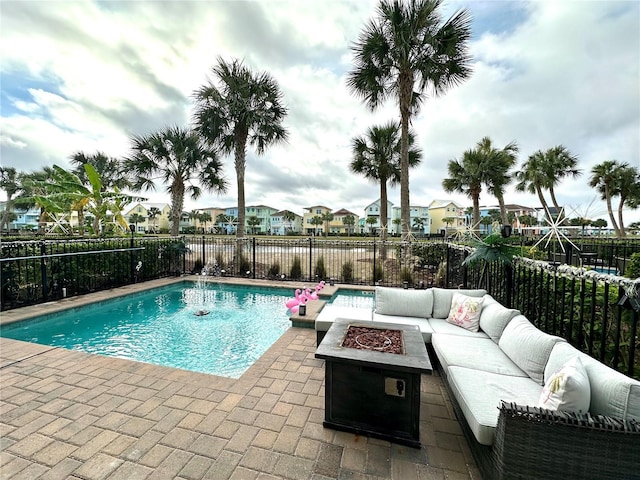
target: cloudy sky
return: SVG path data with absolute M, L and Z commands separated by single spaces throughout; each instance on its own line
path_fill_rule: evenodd
M 187 126 L 191 121 L 193 91 L 206 82 L 217 57 L 241 59 L 255 71 L 268 71 L 279 83 L 289 113 L 284 124 L 289 132 L 289 143 L 271 148 L 261 157 L 249 151 L 245 184 L 247 205 L 261 204 L 302 214 L 304 207 L 320 204 L 335 210 L 345 208 L 362 216 L 364 207 L 379 196 L 379 187 L 349 172 L 351 140 L 371 126 L 399 118 L 393 100 L 373 114 L 346 89 L 345 78 L 352 65 L 351 46 L 367 21 L 375 15 L 377 2 L 368 0 L 144 1 L 58 1 L 0 0 L 0 61 L 1 79 L 0 162 L 26 172 L 55 164 L 68 168 L 71 153 L 102 151 L 117 158 L 129 154 L 130 136 L 147 134 L 171 125 Z M 466 7 L 473 16 L 471 50 L 474 72 L 469 80 L 440 97 L 427 99 L 413 125 L 424 155 L 422 165 L 411 172 L 411 205 L 426 205 L 434 199 L 450 198 L 466 206 L 472 204 L 465 196 L 445 194 L 440 183 L 447 175 L 447 163 L 488 135 L 499 148 L 514 140 L 520 145 L 520 164 L 533 152 L 562 144 L 578 157 L 582 177 L 564 181 L 556 193 L 572 217 L 607 218 L 604 204 L 587 184 L 592 165 L 614 158 L 640 168 L 640 1 L 489 1 L 469 0 L 444 3 L 444 16 Z M 235 174 L 231 157 L 223 161 L 230 188 L 225 196 L 205 195 L 196 202 L 188 199 L 184 209 L 236 205 Z M 540 205 L 535 197 L 509 190 L 505 201 L 535 207 Z M 157 191 L 144 194 L 152 201 L 169 201 L 161 185 Z M 495 198 L 483 191 L 480 205 L 495 205 Z M 390 201 L 399 206 L 399 188 L 390 189 Z M 640 219 L 640 212 L 626 212 L 626 224 Z

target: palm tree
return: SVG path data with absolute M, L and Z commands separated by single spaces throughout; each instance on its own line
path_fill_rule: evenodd
M 544 158 L 543 169 L 546 173 L 547 179 L 546 186 L 549 191 L 552 200 L 557 212 L 560 212 L 560 207 L 555 196 L 554 186 L 558 184 L 564 177 L 577 177 L 581 175 L 581 171 L 576 168 L 577 164 L 577 156 L 571 154 L 567 148 L 561 145 L 558 145 L 547 150 L 544 154 Z
M 294 223 L 296 217 L 294 213 L 288 210 L 284 212 L 283 216 L 283 220 L 289 224 L 289 228 L 284 230 L 286 231 L 284 232 L 292 232 L 293 230 L 293 221 Z
M 352 148 L 353 158 L 350 164 L 351 172 L 364 175 L 366 179 L 380 184 L 380 218 L 382 247 L 380 252 L 382 260 L 386 258 L 386 242 L 388 229 L 387 220 L 388 216 L 387 207 L 387 185 L 394 186 L 401 181 L 400 159 L 401 149 L 400 129 L 397 122 L 390 122 L 385 125 L 370 127 L 365 135 L 354 138 L 352 142 Z M 420 163 L 422 154 L 419 148 L 413 146 L 415 139 L 413 132 L 409 132 L 409 167 L 415 167 Z
M 150 207 L 147 213 L 148 215 L 149 221 L 151 219 L 153 232 L 156 233 L 157 222 L 157 218 L 161 213 L 160 209 L 156 207 Z
M 21 179 L 21 190 L 16 199 L 16 206 L 27 209 L 37 206 L 40 210 L 37 233 L 42 234 L 48 218 L 48 215 L 45 203 L 43 203 L 50 189 L 50 184 L 47 182 L 54 176 L 54 169 L 51 167 L 43 167 L 42 170 L 22 174 Z
M 212 220 L 211 214 L 208 212 L 203 212 L 199 214 L 198 219 L 199 222 L 203 223 L 204 227 L 203 228 L 203 233 L 206 233 L 206 229 L 207 223 L 208 222 Z
M 366 218 L 365 223 L 369 224 L 370 234 L 374 235 L 373 234 L 374 226 L 377 222 L 377 221 L 376 217 L 371 216 Z
M 256 227 L 261 224 L 261 219 L 258 217 L 254 215 L 247 217 L 247 224 L 250 228 L 252 233 L 255 234 Z
M 424 233 L 424 219 L 419 217 L 415 217 L 413 221 L 413 226 L 412 226 L 414 230 L 419 232 Z
M 480 216 L 479 200 L 483 184 L 490 183 L 490 168 L 489 159 L 478 148 L 465 151 L 461 160 L 450 160 L 448 163 L 448 171 L 449 177 L 442 180 L 442 186 L 447 193 L 456 192 L 465 194 L 472 200 L 473 206 L 473 222 L 474 228 L 479 224 Z
M 99 151 L 93 154 L 88 154 L 78 151 L 73 154 L 69 157 L 72 165 L 76 167 L 71 172 L 78 176 L 85 185 L 89 183 L 84 166 L 88 164 L 92 165 L 101 178 L 103 191 L 112 190 L 115 186 L 119 189 L 123 189 L 131 187 L 131 183 L 123 171 L 122 161 L 116 158 L 107 156 L 105 153 Z
M 6 194 L 6 206 L 0 217 L 0 228 L 9 228 L 9 223 L 14 220 L 15 215 L 13 211 L 14 207 L 13 197 L 21 191 L 21 176 L 14 167 L 0 167 L 0 187 Z
M 316 215 L 310 219 L 310 223 L 315 226 L 315 231 L 314 233 L 317 237 L 317 227 L 318 225 L 322 225 L 323 221 L 323 220 L 322 216 L 318 215 Z
M 518 182 L 516 185 L 516 190 L 522 192 L 526 192 L 537 195 L 547 219 L 551 220 L 551 215 L 550 210 L 543 193 L 543 188 L 546 187 L 548 180 L 543 167 L 545 161 L 543 151 L 537 151 L 528 157 L 527 161 L 523 163 L 520 171 L 516 172 L 515 176 Z
M 626 234 L 623 221 L 622 212 L 624 205 L 628 198 L 634 198 L 638 193 L 640 180 L 640 176 L 637 169 L 628 165 L 627 163 L 621 163 L 615 160 L 601 162 L 591 169 L 590 186 L 595 187 L 606 202 L 609 217 L 617 237 L 624 237 Z M 618 219 L 615 218 L 612 205 L 612 198 L 619 195 L 620 199 L 618 207 Z
M 215 83 L 211 81 L 196 91 L 194 95 L 196 103 L 195 112 L 196 129 L 210 145 L 218 149 L 224 154 L 234 153 L 234 162 L 237 178 L 238 200 L 238 223 L 236 235 L 240 241 L 245 233 L 245 197 L 244 184 L 247 144 L 255 148 L 258 155 L 263 154 L 270 145 L 285 141 L 288 134 L 282 123 L 287 113 L 278 84 L 272 76 L 266 72 L 255 74 L 239 60 L 227 62 L 218 56 L 217 65 L 211 70 L 215 78 Z
M 411 0 L 407 2 L 396 0 L 381 0 L 378 6 L 378 16 L 366 25 L 352 49 L 355 57 L 353 70 L 348 74 L 347 84 L 351 91 L 363 100 L 372 111 L 379 107 L 390 97 L 397 100 L 400 112 L 401 140 L 400 173 L 401 197 L 401 222 L 403 239 L 407 240 L 411 234 L 409 190 L 409 125 L 411 117 L 418 113 L 421 104 L 425 99 L 426 89 L 435 96 L 439 95 L 468 78 L 471 72 L 468 45 L 471 34 L 471 18 L 468 10 L 459 10 L 443 23 L 439 10 L 442 0 Z
M 510 171 L 516 163 L 516 158 L 519 148 L 515 142 L 511 142 L 502 149 L 498 149 L 493 146 L 490 137 L 484 137 L 477 145 L 479 152 L 487 157 L 486 161 L 490 168 L 488 177 L 485 183 L 489 192 L 495 196 L 499 203 L 501 222 L 504 225 L 508 224 L 508 218 L 504 200 L 504 189 L 510 183 L 512 176 Z
M 138 229 L 138 223 L 144 222 L 145 218 L 142 215 L 135 213 L 129 216 L 129 222 L 135 225 L 135 231 L 139 230 Z
M 345 227 L 346 230 L 349 237 L 352 231 L 355 224 L 355 217 L 352 215 L 347 215 L 342 218 L 342 222 Z
M 125 169 L 133 180 L 133 187 L 135 191 L 156 189 L 154 180 L 161 179 L 167 186 L 167 190 L 171 198 L 171 235 L 178 236 L 180 217 L 183 209 L 185 193 L 189 193 L 194 200 L 200 197 L 202 191 L 200 187 L 192 183 L 196 178 L 205 189 L 219 193 L 226 191 L 226 182 L 222 175 L 222 166 L 215 154 L 204 146 L 196 133 L 179 127 L 169 127 L 164 130 L 145 136 L 133 136 L 132 141 L 133 155 L 124 161 Z
M 334 215 L 330 212 L 326 212 L 321 216 L 324 223 L 325 223 L 324 236 L 327 237 L 329 232 L 329 223 L 334 219 Z
M 191 225 L 194 227 L 194 233 L 197 232 L 196 223 L 198 220 L 201 213 L 199 210 L 195 209 L 190 212 L 188 212 L 187 216 Z

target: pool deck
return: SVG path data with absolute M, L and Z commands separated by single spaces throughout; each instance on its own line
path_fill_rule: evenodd
M 0 338 L 0 479 L 82 479 L 86 480 L 183 479 L 310 479 L 315 480 L 342 479 L 456 480 L 481 478 L 455 416 L 439 374 L 421 376 L 421 449 L 415 449 L 380 440 L 324 428 L 324 362 L 315 358 L 315 330 L 293 326 L 238 380 Z M 13 321 L 181 280 L 168 279 L 2 313 L 2 322 Z M 292 288 L 292 284 L 254 282 L 262 285 Z M 311 322 L 316 309 L 310 308 L 309 316 L 298 320 Z M 230 283 L 249 283 L 234 278 Z

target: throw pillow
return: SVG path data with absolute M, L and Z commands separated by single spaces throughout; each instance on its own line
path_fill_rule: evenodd
M 579 357 L 573 357 L 567 362 L 545 382 L 539 401 L 539 406 L 548 410 L 586 413 L 589 409 L 591 396 L 589 379 L 586 371 Z
M 483 297 L 472 297 L 458 293 L 455 293 L 452 298 L 451 307 L 449 314 L 447 318 L 447 322 L 461 327 L 473 332 L 477 332 L 479 328 L 479 322 L 482 309 Z

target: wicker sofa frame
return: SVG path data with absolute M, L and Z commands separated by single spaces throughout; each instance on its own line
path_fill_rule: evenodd
M 578 413 L 559 412 L 501 402 L 494 443 L 491 447 L 478 443 L 453 395 L 449 392 L 452 404 L 475 460 L 484 480 L 606 480 L 640 480 L 640 422 L 619 420 L 609 417 Z

